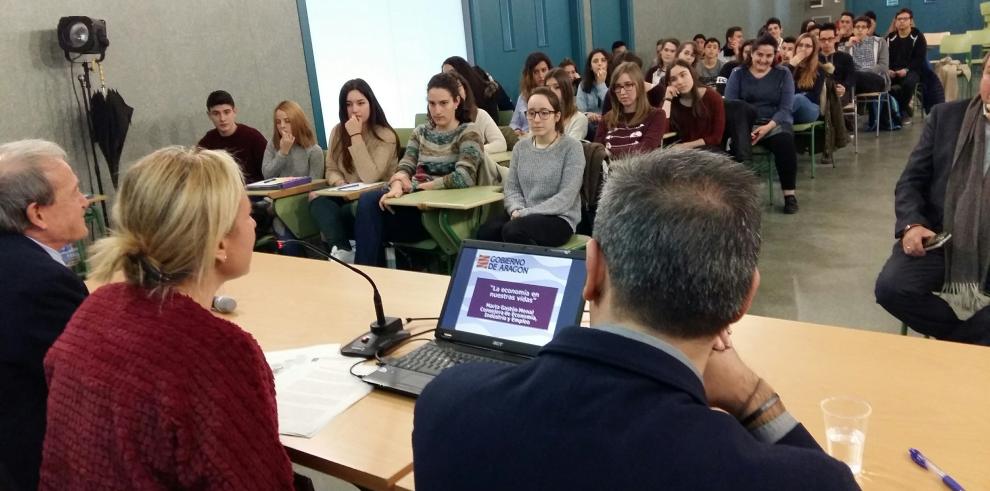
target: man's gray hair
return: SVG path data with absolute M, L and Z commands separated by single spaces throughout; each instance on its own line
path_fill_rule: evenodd
M 12 142 L 0 145 L 0 233 L 22 233 L 31 226 L 26 213 L 28 207 L 32 202 L 41 205 L 49 205 L 54 202 L 55 191 L 45 172 L 50 170 L 55 162 L 66 159 L 66 153 L 59 145 L 45 140 L 31 139 Z
M 761 245 L 760 227 L 761 217 L 756 178 L 751 171 L 725 156 L 705 151 L 671 149 L 657 151 L 614 162 L 601 195 L 593 236 L 602 249 L 608 269 L 613 307 L 620 316 L 675 337 L 690 339 L 714 335 L 738 316 L 752 284 Z

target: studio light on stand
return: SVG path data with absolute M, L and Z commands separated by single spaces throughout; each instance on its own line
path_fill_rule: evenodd
M 80 63 L 83 68 L 83 74 L 78 76 L 78 81 L 83 91 L 83 98 L 89 137 L 90 148 L 92 153 L 98 193 L 104 194 L 103 183 L 96 151 L 94 125 L 91 113 L 90 102 L 92 95 L 92 87 L 90 82 L 91 62 L 102 62 L 105 58 L 106 50 L 109 45 L 105 21 L 84 16 L 68 16 L 60 18 L 57 29 L 58 42 L 68 61 L 72 63 Z M 101 204 L 104 221 L 108 226 L 108 215 L 105 200 Z

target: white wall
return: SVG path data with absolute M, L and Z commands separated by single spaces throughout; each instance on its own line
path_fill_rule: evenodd
M 339 122 L 338 101 L 340 87 L 349 79 L 362 78 L 370 85 L 393 127 L 413 127 L 415 113 L 426 113 L 426 85 L 430 77 L 440 72 L 442 60 L 457 55 L 467 58 L 461 0 L 380 0 L 346 1 L 307 0 L 307 10 L 326 132 L 328 137 L 334 125 Z

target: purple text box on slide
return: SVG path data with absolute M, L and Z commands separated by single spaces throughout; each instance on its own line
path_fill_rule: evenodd
M 467 315 L 471 317 L 544 330 L 548 328 L 557 293 L 556 288 L 480 278 L 476 283 Z

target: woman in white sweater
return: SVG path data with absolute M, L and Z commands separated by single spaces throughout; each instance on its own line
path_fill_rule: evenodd
M 487 112 L 478 108 L 473 92 L 465 79 L 457 71 L 445 72 L 453 75 L 459 82 L 459 93 L 462 103 L 467 110 L 469 116 L 481 134 L 483 139 L 484 151 L 488 154 L 503 152 L 507 151 L 507 143 L 505 137 L 499 128 L 497 124 Z
M 574 88 L 570 75 L 563 68 L 556 68 L 547 73 L 544 85 L 557 95 L 561 109 L 560 116 L 564 134 L 579 140 L 585 140 L 588 130 L 588 118 L 584 113 L 577 111 Z

